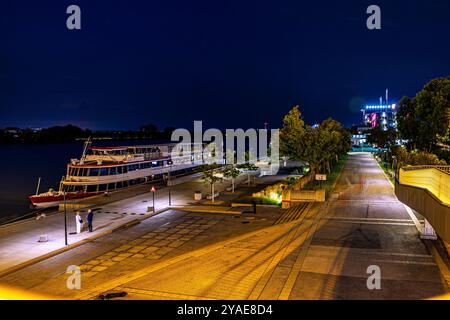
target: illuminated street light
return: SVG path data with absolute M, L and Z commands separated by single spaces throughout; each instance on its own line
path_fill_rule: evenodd
M 153 213 L 157 212 L 155 210 L 155 197 L 156 189 L 154 185 L 152 185 L 150 192 L 152 193 L 153 197 Z

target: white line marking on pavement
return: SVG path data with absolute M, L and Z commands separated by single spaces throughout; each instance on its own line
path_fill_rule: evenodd
M 409 222 L 412 220 L 408 219 L 404 219 L 386 218 L 373 218 L 353 217 L 323 217 L 323 219 L 340 220 L 354 220 L 373 221 L 378 221 L 397 222 Z
M 399 260 L 381 260 L 379 261 L 390 263 L 404 264 L 413 265 L 425 265 L 434 266 L 437 264 L 434 262 L 421 262 L 417 261 Z
M 419 221 L 415 215 L 412 211 L 412 209 L 407 206 L 408 205 L 403 204 L 405 209 L 416 227 L 419 233 L 423 232 L 422 231 L 422 227 Z
M 340 223 L 357 224 L 361 224 L 380 225 L 388 225 L 407 226 L 415 226 L 415 224 L 411 222 L 411 223 L 392 222 L 381 222 L 363 221 L 350 221 L 336 220 L 336 222 Z

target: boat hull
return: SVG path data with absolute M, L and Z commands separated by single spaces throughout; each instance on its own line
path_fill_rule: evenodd
M 55 195 L 38 195 L 30 196 L 29 199 L 34 207 L 39 208 L 44 208 L 55 207 L 64 202 L 64 194 L 57 194 Z M 79 200 L 95 196 L 101 194 L 97 192 L 87 193 L 84 192 L 80 193 L 66 193 L 66 202 L 68 201 Z

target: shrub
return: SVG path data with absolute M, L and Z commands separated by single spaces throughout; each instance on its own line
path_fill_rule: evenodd
M 399 165 L 447 165 L 446 161 L 439 159 L 437 155 L 425 151 L 421 151 L 417 152 L 418 151 L 409 152 L 403 147 L 399 147 L 394 151 L 397 161 Z

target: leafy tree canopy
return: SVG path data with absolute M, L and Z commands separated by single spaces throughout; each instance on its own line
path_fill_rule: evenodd
M 409 140 L 408 147 L 409 151 L 415 149 L 431 152 L 436 150 L 439 143 L 448 143 L 450 139 L 450 77 L 434 79 L 427 83 L 421 91 L 412 99 L 405 97 L 400 100 L 397 116 L 398 128 L 401 138 Z

